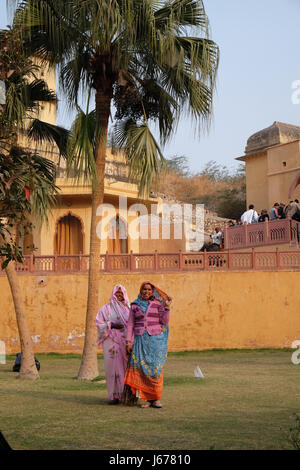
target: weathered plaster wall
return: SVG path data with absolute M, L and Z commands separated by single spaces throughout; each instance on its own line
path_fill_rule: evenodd
M 246 158 L 246 188 L 247 210 L 249 206 L 252 203 L 257 211 L 260 215 L 261 210 L 264 209 L 269 210 L 268 203 L 268 179 L 267 181 L 268 165 L 267 167 L 268 162 L 266 152 L 262 152 L 258 154 Z
M 300 317 L 299 272 L 284 272 L 213 272 L 154 274 L 138 274 L 101 275 L 101 284 L 99 306 L 108 301 L 113 285 L 121 283 L 125 286 L 131 300 L 135 298 L 142 280 L 150 280 L 174 297 L 171 312 L 169 350 L 173 351 L 218 348 L 237 348 L 290 347 L 293 340 L 300 338 Z M 87 275 L 58 275 L 40 276 L 20 275 L 27 314 L 35 346 L 37 352 L 82 352 L 85 317 L 87 282 Z M 0 340 L 5 341 L 7 353 L 19 352 L 18 334 L 12 302 L 7 280 L 5 276 L 0 276 Z

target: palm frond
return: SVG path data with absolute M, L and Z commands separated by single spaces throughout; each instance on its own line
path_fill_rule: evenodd
M 198 121 L 199 119 L 204 121 L 209 118 L 212 110 L 212 100 L 213 96 L 211 87 L 190 73 L 190 70 L 185 71 L 185 70 L 180 71 L 169 68 L 166 68 L 166 73 L 161 76 L 162 82 L 162 86 L 172 95 L 176 96 L 180 103 L 180 108 L 188 114 L 189 114 Z
M 30 83 L 27 84 L 27 90 L 26 90 L 28 97 L 28 99 L 32 102 L 42 101 L 47 102 L 56 102 L 57 100 L 56 94 L 51 90 L 48 87 L 45 81 L 40 79 L 39 80 L 35 80 Z
M 214 82 L 216 71 L 218 66 L 219 56 L 219 50 L 215 43 L 207 38 L 187 37 L 177 36 L 175 39 L 175 47 L 177 52 L 177 56 L 183 55 L 184 57 L 185 67 L 189 67 L 192 72 L 196 73 L 197 78 L 204 80 L 208 79 Z
M 41 222 L 47 220 L 49 212 L 55 203 L 59 188 L 55 186 L 55 164 L 51 161 L 37 154 L 28 153 L 19 147 L 11 147 L 9 154 L 0 154 L 0 189 L 1 215 L 4 215 L 16 223 L 19 220 L 25 220 L 28 214 L 34 214 Z M 31 190 L 30 200 L 25 197 L 25 186 Z
M 48 216 L 55 205 L 59 192 L 59 188 L 55 185 L 56 169 L 55 164 L 51 161 L 37 154 L 30 155 L 28 178 L 28 186 L 32 188 L 31 201 L 31 211 L 40 222 L 48 221 Z
M 138 181 L 139 195 L 148 197 L 154 177 L 159 174 L 161 170 L 165 165 L 165 161 L 163 155 L 159 146 L 149 128 L 147 124 L 138 124 L 129 119 L 117 124 L 114 131 L 115 141 L 116 145 L 124 151 L 129 164 L 129 179 L 133 181 Z
M 130 76 L 126 85 L 119 87 L 119 91 L 116 89 L 114 96 L 114 103 L 117 109 L 116 118 L 121 120 L 127 117 L 131 117 L 135 120 L 144 119 L 158 121 L 161 141 L 164 145 L 174 130 L 174 123 L 178 106 L 178 102 L 160 85 L 158 81 L 153 78 L 139 76 L 134 70 L 130 70 Z
M 202 0 L 194 1 L 196 0 L 171 0 L 163 3 L 165 4 L 155 12 L 155 27 L 165 32 L 171 28 L 182 30 L 183 27 L 188 26 L 197 26 L 203 28 L 204 31 L 207 31 L 208 22 L 204 7 Z
M 74 57 L 67 62 L 62 64 L 61 68 L 60 77 L 60 83 L 64 92 L 67 94 L 68 98 L 70 104 L 77 105 L 79 91 L 81 87 L 84 91 L 85 90 L 89 89 L 92 83 L 90 75 L 88 71 L 90 67 L 90 55 L 87 51 L 78 49 L 74 51 Z
M 18 28 L 23 32 L 25 47 L 30 52 L 46 59 L 53 64 L 63 59 L 74 43 L 74 37 L 78 38 L 80 31 L 76 30 L 74 10 L 74 2 L 68 1 L 64 2 L 60 1 L 46 0 L 20 0 L 15 13 L 13 25 Z
M 67 156 L 67 145 L 70 134 L 70 132 L 64 128 L 42 121 L 38 119 L 34 119 L 31 124 L 28 130 L 28 137 L 33 140 L 39 143 L 48 142 L 51 144 L 55 143 L 63 156 Z
M 24 128 L 24 121 L 26 118 L 28 110 L 28 106 L 27 84 L 25 80 L 15 81 L 10 80 L 6 82 L 6 103 L 4 111 L 6 120 L 9 122 L 17 123 L 20 128 Z
M 99 131 L 99 124 L 97 119 L 95 110 L 86 113 L 78 107 L 78 112 L 71 129 L 70 139 L 68 144 L 67 161 L 67 168 L 68 172 L 73 171 L 77 179 L 83 178 L 90 181 L 97 181 L 97 172 L 95 158 L 95 148 L 97 140 L 97 134 Z

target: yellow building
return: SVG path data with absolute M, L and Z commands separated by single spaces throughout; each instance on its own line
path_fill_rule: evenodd
M 24 136 L 20 136 L 19 141 L 21 145 L 34 150 L 56 163 L 57 171 L 57 177 L 56 184 L 60 189 L 61 196 L 49 217 L 49 221 L 41 227 L 34 221 L 35 228 L 32 234 L 20 238 L 19 242 L 24 247 L 24 254 L 29 254 L 35 245 L 37 255 L 57 255 L 88 254 L 89 250 L 91 215 L 91 185 L 83 180 L 79 182 L 66 174 L 66 164 L 55 145 L 44 144 L 35 146 L 33 142 L 28 142 Z M 139 199 L 137 184 L 128 182 L 128 168 L 124 155 L 107 148 L 104 186 L 104 204 L 110 206 L 110 212 L 101 214 L 109 218 L 106 230 L 108 237 L 101 240 L 101 253 L 127 253 L 131 251 L 138 253 L 142 253 L 154 251 L 167 252 L 186 250 L 186 242 L 184 234 L 181 240 L 174 239 L 174 224 L 171 224 L 170 240 L 162 240 L 161 222 L 158 239 L 143 239 L 138 236 L 141 227 L 136 223 L 136 229 L 132 236 L 127 232 L 131 223 L 143 214 L 144 208 L 137 204 L 143 204 L 147 209 L 148 215 L 154 212 L 159 215 L 162 200 L 154 196 L 144 200 Z M 56 124 L 56 103 L 41 103 L 38 118 L 52 124 Z M 56 91 L 56 76 L 55 67 L 40 69 L 38 78 L 44 79 L 51 90 Z M 150 225 L 147 232 L 151 235 Z M 125 204 L 128 210 L 122 208 Z
M 237 160 L 246 162 L 246 183 L 247 205 L 254 204 L 256 210 L 259 212 L 263 209 L 270 210 L 275 202 L 288 202 L 288 192 L 290 184 L 296 172 L 300 170 L 300 127 L 275 121 L 271 126 L 256 133 L 249 137 L 245 150 L 245 155 L 237 158 Z M 300 198 L 300 188 L 297 188 L 292 198 Z

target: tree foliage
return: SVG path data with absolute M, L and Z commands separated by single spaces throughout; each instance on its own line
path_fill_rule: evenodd
M 186 177 L 190 175 L 190 171 L 187 157 L 183 155 L 179 156 L 175 155 L 177 156 L 171 157 L 173 158 L 166 159 L 166 168 L 167 172 L 172 172 L 179 175 L 184 176 Z
M 160 192 L 179 201 L 195 204 L 204 204 L 205 208 L 217 213 L 221 217 L 233 219 L 238 219 L 244 211 L 246 206 L 246 195 L 245 170 L 242 165 L 233 171 L 221 164 L 215 161 L 210 161 L 205 165 L 203 170 L 195 174 L 190 173 L 187 164 L 187 158 L 183 156 L 178 158 L 177 156 L 168 160 L 168 166 L 169 170 L 165 175 L 163 181 L 160 186 Z
M 198 125 L 209 122 L 212 109 L 212 101 L 219 55 L 218 47 L 208 36 L 208 20 L 201 0 L 29 0 L 15 0 L 18 6 L 13 24 L 22 29 L 26 48 L 41 59 L 59 65 L 61 84 L 71 107 L 78 106 L 78 98 L 82 91 L 87 91 L 90 97 L 92 89 L 95 97 L 95 112 L 80 110 L 72 131 L 68 167 L 80 167 L 92 180 L 92 205 L 88 294 L 84 350 L 78 378 L 82 380 L 90 380 L 98 375 L 97 354 L 97 345 L 94 319 L 99 300 L 99 259 L 101 244 L 96 232 L 97 209 L 104 201 L 104 174 L 109 121 L 112 116 L 112 103 L 116 109 L 111 131 L 115 145 L 123 149 L 130 167 L 130 177 L 134 180 L 139 180 L 139 194 L 148 197 L 153 179 L 165 165 L 160 144 L 164 145 L 176 130 L 177 119 L 185 113 L 193 116 Z M 160 145 L 152 135 L 150 123 L 158 123 Z
M 12 147 L 8 153 L 0 153 L 0 236 L 2 240 L 0 243 L 0 256 L 2 259 L 2 268 L 3 270 L 11 259 L 22 263 L 23 258 L 22 249 L 18 244 L 16 234 L 16 230 L 20 236 L 21 232 L 29 234 L 32 230 L 32 224 L 30 221 L 30 215 L 34 214 L 39 216 L 40 220 L 44 219 L 54 202 L 58 189 L 55 184 L 55 165 L 50 161 L 37 154 L 26 152 L 21 147 Z
M 66 147 L 67 133 L 64 129 L 53 126 L 49 129 L 49 125 L 36 117 L 41 102 L 56 102 L 56 94 L 51 91 L 43 80 L 37 79 L 37 74 L 39 67 L 31 58 L 26 56 L 20 31 L 13 28 L 6 30 L 0 31 L 0 76 L 5 85 L 5 103 L 0 106 L 0 253 L 3 269 L 11 259 L 22 262 L 23 257 L 22 250 L 17 241 L 21 231 L 28 233 L 33 229 L 29 218 L 33 214 L 41 220 L 45 219 L 55 199 L 58 189 L 55 184 L 55 167 L 54 163 L 35 153 L 21 147 L 18 143 L 19 136 L 23 134 L 33 139 L 38 133 L 38 139 L 57 143 L 61 151 L 65 152 Z
M 153 177 L 164 164 L 163 155 L 149 128 L 152 121 L 158 123 L 161 144 L 165 144 L 176 130 L 176 124 L 183 113 L 192 114 L 197 124 L 207 124 L 211 117 L 213 93 L 219 56 L 218 46 L 208 37 L 208 20 L 201 0 L 171 0 L 165 1 L 143 0 L 71 0 L 67 2 L 63 0 L 20 0 L 14 21 L 15 25 L 22 25 L 25 41 L 31 52 L 45 60 L 60 64 L 60 82 L 72 105 L 77 105 L 80 91 L 93 88 L 99 94 L 106 96 L 109 104 L 114 103 L 116 111 L 112 130 L 114 143 L 125 151 L 131 169 L 130 176 L 140 179 L 140 193 L 148 193 Z M 86 137 L 80 144 L 89 152 Z M 102 113 L 96 104 L 97 118 Z M 96 177 L 91 164 L 87 167 L 92 170 L 91 176 Z M 78 156 L 74 155 L 74 167 L 78 162 Z M 76 147 L 80 154 L 78 139 Z M 100 133 L 105 131 L 98 128 Z

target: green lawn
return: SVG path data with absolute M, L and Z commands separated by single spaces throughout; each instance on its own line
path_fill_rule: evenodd
M 40 381 L 22 381 L 16 379 L 17 374 L 12 372 L 14 358 L 9 356 L 5 365 L 0 365 L 0 429 L 14 449 L 132 449 L 138 450 L 211 449 L 292 449 L 287 438 L 288 429 L 294 424 L 293 414 L 300 411 L 300 365 L 291 364 L 291 350 L 257 350 L 245 351 L 233 350 L 178 353 L 170 353 L 164 371 L 163 409 L 143 409 L 136 407 L 108 406 L 105 384 L 97 382 L 88 383 L 75 380 L 80 361 L 79 355 L 54 355 L 36 354 L 41 364 Z M 195 379 L 193 371 L 198 364 L 205 375 L 205 379 Z M 99 355 L 99 372 L 104 379 L 103 359 Z

